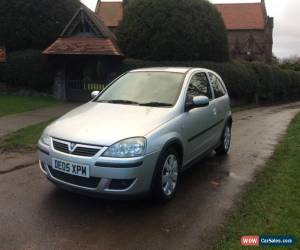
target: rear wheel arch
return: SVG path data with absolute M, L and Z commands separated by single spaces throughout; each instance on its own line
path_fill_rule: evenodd
M 225 124 L 226 127 L 226 124 L 229 124 L 230 127 L 232 127 L 233 120 L 231 114 L 227 119 L 227 120 Z

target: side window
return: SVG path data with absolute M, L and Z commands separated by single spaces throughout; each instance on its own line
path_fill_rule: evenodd
M 214 74 L 210 73 L 209 72 L 209 76 L 211 81 L 212 86 L 215 96 L 215 98 L 218 98 L 223 96 L 227 93 L 226 92 L 221 82 L 220 81 Z
M 187 93 L 187 102 L 191 102 L 193 97 L 198 96 L 206 96 L 210 99 L 212 99 L 212 95 L 208 79 L 205 73 L 196 73 L 191 79 L 189 85 Z

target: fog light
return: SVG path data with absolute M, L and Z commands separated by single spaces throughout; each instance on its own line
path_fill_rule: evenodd
M 110 184 L 109 189 L 114 190 L 124 190 L 130 187 L 134 181 L 136 179 L 113 179 Z

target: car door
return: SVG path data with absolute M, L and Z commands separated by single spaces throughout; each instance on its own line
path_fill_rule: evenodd
M 194 108 L 185 112 L 184 121 L 184 136 L 185 134 L 187 148 L 186 153 L 186 162 L 190 161 L 196 157 L 200 154 L 205 152 L 213 146 L 213 141 L 215 136 L 212 128 L 216 121 L 216 117 L 215 106 L 211 101 L 207 107 Z M 198 96 L 207 96 L 212 102 L 213 98 L 212 91 L 208 78 L 207 74 L 204 72 L 196 72 L 191 78 L 187 89 L 185 105 L 192 101 L 193 97 Z
M 216 130 L 217 128 L 216 134 L 218 135 L 217 140 L 219 140 L 223 130 L 225 122 L 226 114 L 226 112 L 228 109 L 229 102 L 227 92 L 222 81 L 221 80 L 217 75 L 211 72 L 208 72 L 209 79 L 213 90 L 214 96 L 214 100 L 211 102 L 213 103 L 215 107 L 216 117 L 216 125 L 217 123 Z

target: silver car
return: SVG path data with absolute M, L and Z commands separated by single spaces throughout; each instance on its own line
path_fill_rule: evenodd
M 46 128 L 38 143 L 38 155 L 41 169 L 48 179 L 58 186 L 68 190 L 103 197 L 109 197 L 128 198 L 147 194 L 151 194 L 162 202 L 170 200 L 174 195 L 176 191 L 180 174 L 194 162 L 214 150 L 220 154 L 226 154 L 230 146 L 232 120 L 229 97 L 225 86 L 220 76 L 212 71 L 200 68 L 148 68 L 133 70 L 124 74 L 115 80 L 101 92 L 93 92 L 91 101 L 73 110 L 54 122 Z

